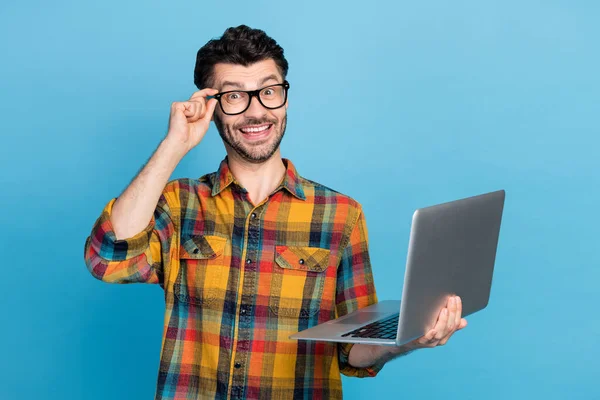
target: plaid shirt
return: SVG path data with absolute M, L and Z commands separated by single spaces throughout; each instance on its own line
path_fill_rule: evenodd
M 216 173 L 206 175 L 198 180 L 180 179 L 168 182 L 147 228 L 130 239 L 116 240 L 110 219 L 114 199 L 110 201 L 95 224 L 85 247 L 85 262 L 93 276 L 106 282 L 119 283 L 142 282 L 160 284 L 165 293 L 166 309 L 156 399 L 253 398 L 342 398 L 341 374 L 360 377 L 374 376 L 383 365 L 360 369 L 349 366 L 348 355 L 352 345 L 291 340 L 288 335 L 377 302 L 368 252 L 366 223 L 360 205 L 350 198 L 299 176 L 291 162 L 284 159 L 287 169 L 280 186 L 260 204 L 252 205 L 246 190 L 236 183 L 225 159 Z

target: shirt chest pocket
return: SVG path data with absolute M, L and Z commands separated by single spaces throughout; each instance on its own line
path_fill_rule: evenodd
M 319 313 L 324 286 L 327 276 L 326 271 L 328 266 L 330 251 L 327 249 L 312 247 L 276 246 L 271 285 L 271 290 L 269 302 L 269 306 L 272 313 L 280 317 L 301 318 L 307 318 Z
M 180 267 L 174 287 L 174 294 L 180 302 L 201 305 L 210 305 L 223 298 L 226 288 L 230 265 L 225 253 L 226 238 L 218 236 L 204 235 L 182 237 L 181 244 L 179 250 Z

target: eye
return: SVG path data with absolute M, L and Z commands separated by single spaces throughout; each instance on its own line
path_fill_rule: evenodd
M 226 101 L 231 102 L 235 102 L 240 100 L 242 96 L 241 97 L 241 93 L 237 92 L 232 92 L 227 94 L 226 93 L 225 99 Z
M 267 88 L 265 88 L 262 93 L 265 96 L 273 96 L 275 93 L 274 89 L 271 87 Z

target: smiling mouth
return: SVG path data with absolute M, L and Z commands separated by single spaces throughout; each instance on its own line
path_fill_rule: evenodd
M 262 124 L 264 125 L 247 126 L 239 129 L 240 131 L 246 135 L 260 135 L 264 133 L 270 129 L 272 125 L 273 124 Z

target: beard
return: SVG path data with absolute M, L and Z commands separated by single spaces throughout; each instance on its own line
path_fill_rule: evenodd
M 243 159 L 248 162 L 255 164 L 260 164 L 270 159 L 279 147 L 285 133 L 287 122 L 287 113 L 282 120 L 263 118 L 259 119 L 251 118 L 247 119 L 240 123 L 232 126 L 225 125 L 221 119 L 216 115 L 214 115 L 214 121 L 220 136 L 224 142 L 228 145 Z M 273 134 L 274 137 L 267 139 L 271 141 L 252 145 L 248 145 L 243 143 L 239 135 L 244 135 L 238 129 L 247 125 L 260 125 L 262 124 L 272 124 Z

